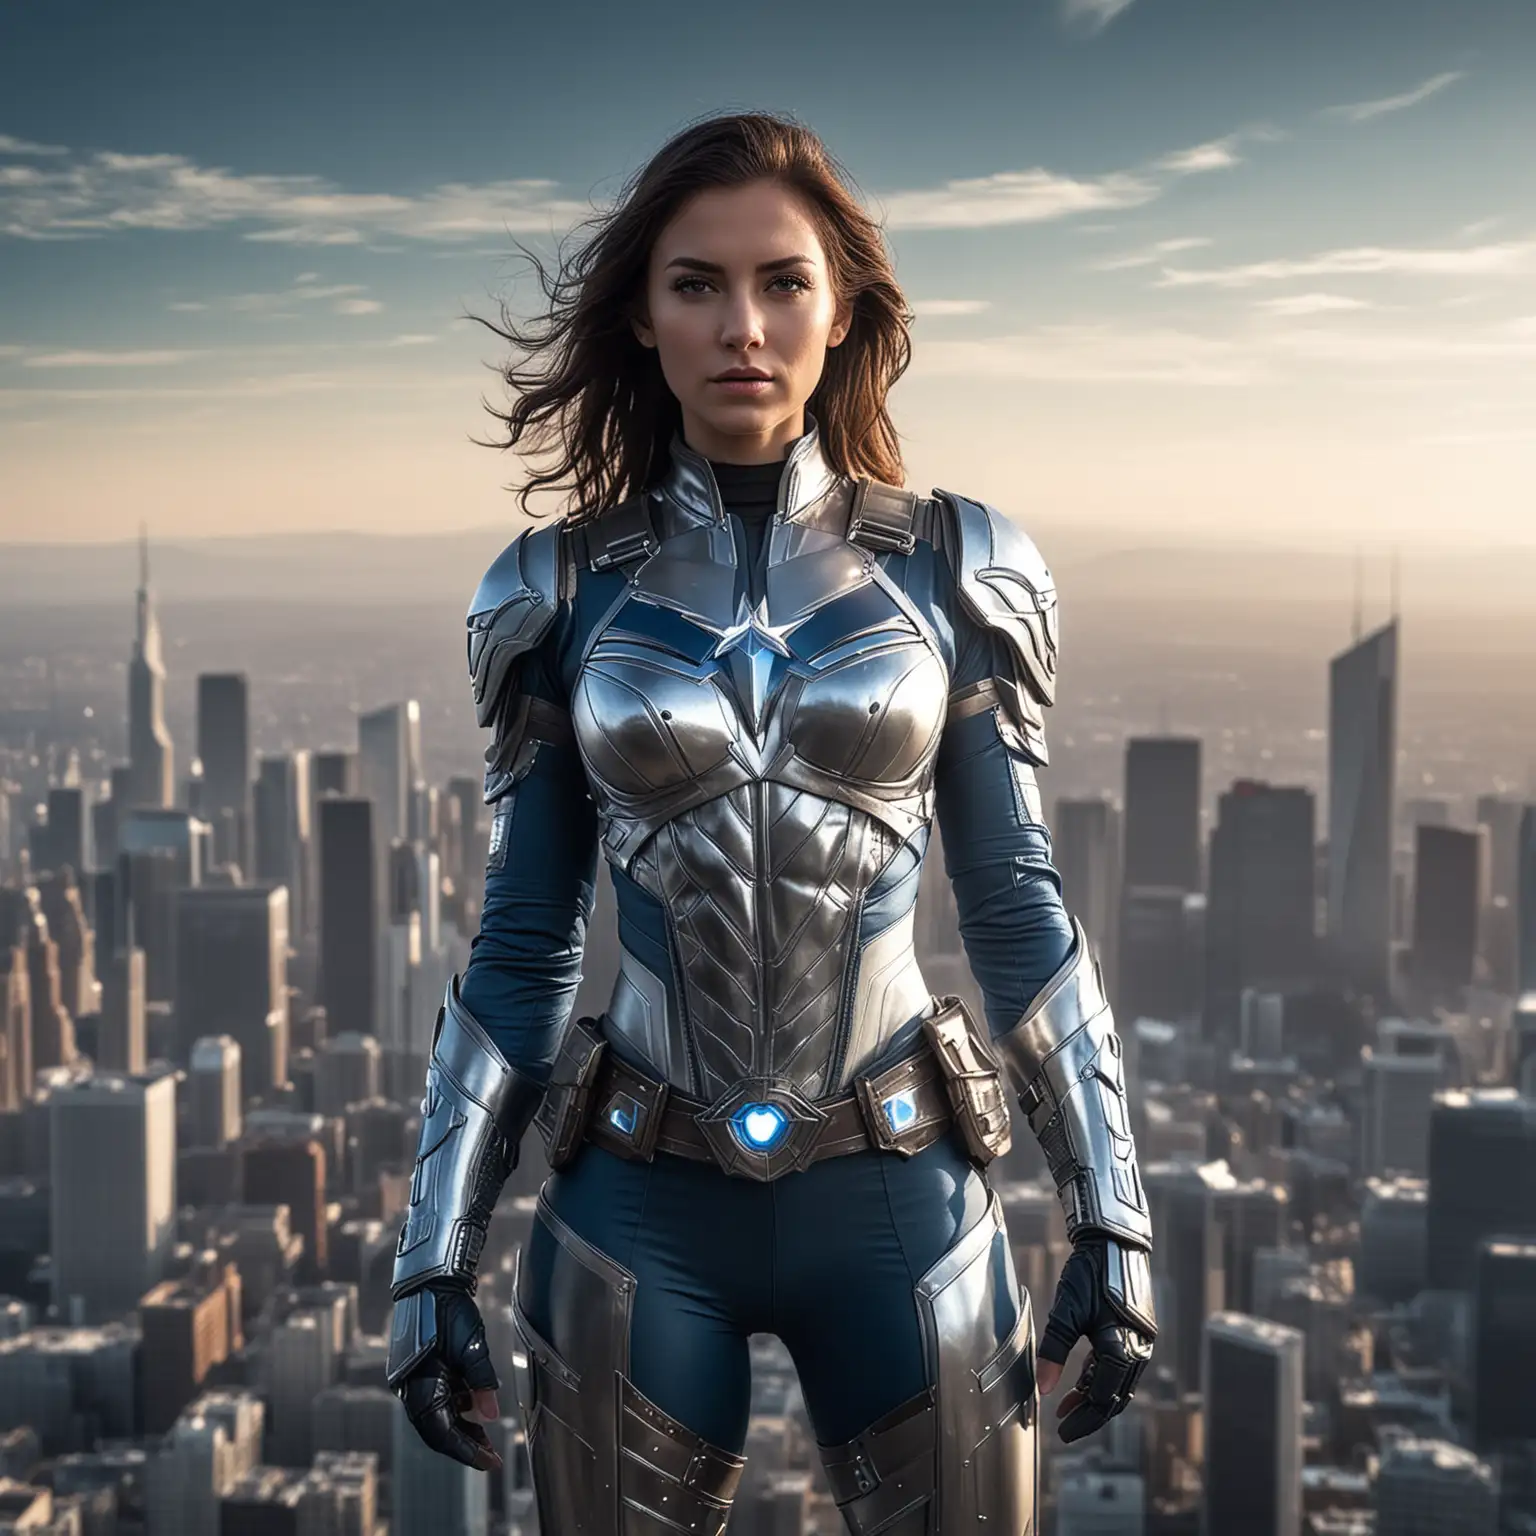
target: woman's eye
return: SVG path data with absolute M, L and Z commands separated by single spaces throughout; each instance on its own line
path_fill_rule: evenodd
M 696 276 L 685 276 L 675 280 L 672 285 L 673 291 L 680 293 L 695 293 L 709 289 L 709 285 L 704 278 Z M 809 291 L 813 286 L 810 280 L 798 274 L 786 273 L 774 277 L 771 284 L 790 284 L 788 291 L 793 292 Z

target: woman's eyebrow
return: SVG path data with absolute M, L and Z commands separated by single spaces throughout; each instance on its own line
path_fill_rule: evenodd
M 726 269 L 720 264 L 688 256 L 677 256 L 666 264 L 667 269 L 674 267 L 683 267 L 693 270 L 718 274 L 723 273 Z M 809 256 L 798 253 L 757 264 L 756 271 L 765 272 L 777 270 L 798 264 L 812 265 L 814 260 Z

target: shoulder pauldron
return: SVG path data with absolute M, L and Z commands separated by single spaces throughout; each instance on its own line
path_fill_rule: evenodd
M 969 616 L 1003 639 L 1014 675 L 996 679 L 995 686 L 1009 742 L 1043 765 L 1047 760 L 1042 710 L 1054 703 L 1057 671 L 1058 631 L 1056 590 L 1052 576 L 1033 540 L 993 506 L 935 487 L 934 496 L 949 507 L 950 521 L 943 537 L 959 597 Z
M 483 727 L 495 727 L 496 736 L 487 752 L 486 802 L 496 799 L 530 766 L 532 756 L 522 750 L 530 736 L 531 714 L 555 714 L 553 707 L 518 691 L 512 684 L 518 662 L 541 641 L 555 619 L 568 565 L 558 522 L 523 530 L 489 567 L 471 602 L 467 619 L 468 662 L 478 722 Z

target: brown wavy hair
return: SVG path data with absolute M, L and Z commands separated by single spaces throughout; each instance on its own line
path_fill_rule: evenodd
M 751 112 L 709 116 L 680 131 L 626 184 L 615 206 L 583 222 L 574 251 L 562 240 L 553 274 L 520 242 L 513 242 L 536 271 L 548 310 L 524 326 L 516 324 L 501 303 L 502 327 L 471 315 L 516 350 L 498 371 L 515 398 L 508 411 L 481 404 L 507 428 L 506 440 L 477 445 L 524 451 L 550 460 L 517 489 L 520 508 L 532 516 L 528 498 L 544 487 L 569 491 L 567 510 L 572 524 L 647 488 L 663 474 L 673 433 L 681 430 L 681 411 L 663 376 L 656 352 L 641 345 L 629 323 L 644 298 L 650 253 L 660 233 L 692 194 L 769 178 L 794 190 L 804 199 L 826 256 L 834 293 L 851 302 L 851 328 L 840 346 L 828 350 L 823 375 L 808 402 L 829 464 L 843 474 L 902 484 L 903 468 L 897 436 L 886 409 L 888 391 L 909 365 L 911 311 L 896 280 L 880 226 L 863 208 L 848 177 L 813 131 L 784 116 Z

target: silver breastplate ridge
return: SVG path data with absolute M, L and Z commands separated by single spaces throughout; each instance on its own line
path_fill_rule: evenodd
M 866 897 L 908 838 L 931 819 L 933 769 L 946 712 L 948 670 L 930 627 L 870 553 L 845 537 L 850 484 L 826 474 L 813 436 L 799 441 L 810 463 L 789 461 L 765 544 L 758 602 L 705 462 L 686 452 L 650 510 L 662 538 L 589 636 L 571 694 L 572 721 L 598 809 L 606 857 L 661 904 L 675 973 L 671 988 L 626 950 L 607 1022 L 679 1091 L 710 1101 L 744 1080 L 782 1080 L 812 1100 L 843 1091 L 900 1027 L 931 1004 L 912 949 L 911 900 L 877 933 L 864 919 Z

